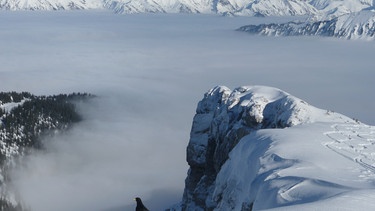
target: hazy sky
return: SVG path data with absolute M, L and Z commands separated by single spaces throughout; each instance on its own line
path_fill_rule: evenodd
M 37 211 L 115 211 L 134 208 L 134 196 L 141 196 L 150 210 L 160 210 L 180 200 L 188 167 L 185 161 L 185 149 L 188 143 L 191 124 L 197 103 L 206 91 L 216 85 L 224 85 L 233 88 L 243 85 L 265 85 L 280 88 L 320 108 L 336 111 L 369 124 L 375 125 L 375 96 L 374 91 L 375 65 L 373 58 L 374 42 L 350 41 L 325 38 L 305 37 L 279 38 L 254 36 L 233 30 L 243 25 L 271 21 L 263 18 L 237 18 L 194 15 L 115 15 L 109 12 L 1 12 L 0 17 L 0 91 L 27 91 L 37 94 L 53 94 L 75 92 L 89 92 L 99 96 L 89 104 L 79 106 L 85 120 L 68 133 L 46 141 L 48 150 L 42 153 L 36 153 L 26 159 L 26 167 L 15 171 L 15 185 L 24 201 Z

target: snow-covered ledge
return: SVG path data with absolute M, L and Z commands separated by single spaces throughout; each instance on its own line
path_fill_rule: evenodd
M 365 206 L 367 210 L 375 208 L 375 203 L 365 204 L 362 200 L 375 200 L 375 166 L 375 155 L 371 152 L 375 151 L 375 128 L 351 119 L 343 115 L 314 107 L 302 100 L 276 88 L 261 86 L 245 86 L 237 88 L 232 91 L 228 88 L 223 86 L 217 86 L 207 92 L 202 100 L 198 103 L 197 112 L 194 118 L 190 139 L 187 150 L 187 160 L 190 166 L 188 173 L 183 199 L 180 205 L 175 206 L 171 210 L 260 210 L 273 208 L 291 210 L 310 209 L 316 206 L 329 210 L 349 207 L 356 208 Z M 354 201 L 346 200 L 347 197 L 359 196 L 360 200 Z

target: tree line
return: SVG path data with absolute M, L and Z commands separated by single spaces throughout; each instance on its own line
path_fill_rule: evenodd
M 62 94 L 49 96 L 36 96 L 26 92 L 16 93 L 18 92 L 0 92 L 0 106 L 9 103 L 20 103 L 7 112 L 0 107 L 0 173 L 3 179 L 0 179 L 0 189 L 4 188 L 3 183 L 7 183 L 11 179 L 7 173 L 8 169 L 14 165 L 11 160 L 15 157 L 21 157 L 25 154 L 27 154 L 29 149 L 42 149 L 43 147 L 41 139 L 42 137 L 64 131 L 68 129 L 74 124 L 82 120 L 82 118 L 77 111 L 75 104 L 76 101 L 86 101 L 95 96 L 85 93 Z M 23 206 L 11 204 L 2 193 L 0 197 L 0 211 L 21 211 L 26 209 L 21 207 Z

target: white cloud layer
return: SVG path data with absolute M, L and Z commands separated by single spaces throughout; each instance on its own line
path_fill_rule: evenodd
M 232 88 L 242 85 L 265 85 L 280 88 L 318 107 L 339 112 L 369 124 L 375 125 L 374 67 L 373 56 L 374 43 L 302 37 L 276 38 L 252 36 L 233 30 L 243 25 L 271 21 L 264 18 L 234 18 L 194 15 L 115 15 L 108 12 L 88 11 L 82 12 L 4 12 L 0 14 L 0 65 L 0 91 L 27 91 L 37 94 L 53 94 L 75 92 L 89 92 L 100 96 L 91 103 L 80 107 L 85 120 L 68 133 L 46 141 L 48 151 L 29 156 L 24 168 L 17 170 L 15 184 L 26 204 L 36 211 L 117 211 L 123 209 L 134 209 L 134 196 L 141 196 L 150 210 L 159 210 L 179 201 L 182 194 L 187 167 L 185 160 L 185 148 L 188 142 L 191 124 L 197 103 L 202 97 L 204 92 L 216 85 L 225 85 Z

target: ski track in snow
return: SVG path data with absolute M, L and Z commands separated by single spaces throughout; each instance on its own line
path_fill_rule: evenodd
M 375 178 L 375 127 L 359 124 L 358 125 L 352 124 L 334 124 L 332 126 L 333 130 L 325 133 L 326 136 L 332 140 L 332 142 L 324 143 L 325 146 L 331 150 L 352 161 L 357 163 L 366 169 L 365 175 L 361 175 L 364 177 L 370 178 Z

